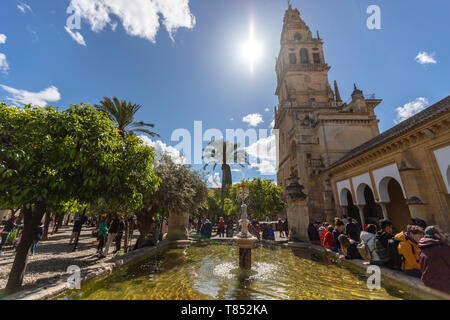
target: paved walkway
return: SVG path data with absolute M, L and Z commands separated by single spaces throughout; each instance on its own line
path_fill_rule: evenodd
M 68 266 L 75 265 L 83 268 L 100 263 L 105 260 L 99 259 L 96 254 L 98 241 L 92 235 L 93 228 L 83 227 L 79 240 L 77 251 L 73 252 L 73 245 L 68 245 L 73 226 L 63 226 L 57 234 L 53 235 L 49 235 L 49 240 L 41 242 L 33 256 L 29 256 L 27 267 L 24 278 L 23 285 L 26 287 L 33 285 L 38 285 L 45 282 L 53 280 L 67 274 L 66 271 Z M 10 246 L 3 246 L 3 256 L 0 257 L 0 289 L 4 289 L 6 285 L 15 255 L 15 250 Z M 114 242 L 110 248 L 109 258 L 113 257 Z

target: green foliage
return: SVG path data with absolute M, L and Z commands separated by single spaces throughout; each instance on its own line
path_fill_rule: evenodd
M 19 236 L 18 231 L 19 230 L 15 230 L 11 232 L 8 237 L 6 243 L 7 245 L 11 245 L 15 239 Z
M 208 192 L 205 181 L 201 177 L 198 172 L 190 170 L 189 167 L 179 164 L 174 163 L 168 156 L 164 156 L 155 169 L 156 175 L 160 178 L 162 182 L 156 192 L 152 195 L 148 194 L 144 195 L 144 204 L 154 212 L 167 214 L 174 213 L 184 213 L 182 212 L 194 213 L 205 200 Z
M 248 212 L 250 216 L 260 219 L 262 219 L 272 212 L 281 211 L 285 208 L 285 204 L 281 197 L 282 193 L 283 193 L 282 188 L 274 184 L 272 180 L 256 178 L 251 181 L 247 180 L 241 182 L 248 184 L 249 190 L 249 196 L 246 202 L 248 206 Z M 229 193 L 229 197 L 225 199 L 226 209 L 228 215 L 239 215 L 242 201 L 239 197 L 239 186 L 235 184 L 236 185 L 231 186 Z
M 131 103 L 124 100 L 120 101 L 116 96 L 112 99 L 105 97 L 100 103 L 100 105 L 96 105 L 96 108 L 106 113 L 110 118 L 110 119 L 116 123 L 120 133 L 123 137 L 134 134 L 138 132 L 147 134 L 151 136 L 160 136 L 147 128 L 154 128 L 154 125 L 150 123 L 141 122 L 134 122 L 134 118 L 135 114 L 139 111 L 142 106 L 140 105 Z
M 138 137 L 132 136 L 122 139 L 118 130 L 105 114 L 87 105 L 73 105 L 66 110 L 62 111 L 52 107 L 41 108 L 29 106 L 21 109 L 0 104 L 0 175 L 2 182 L 0 186 L 0 207 L 21 207 L 32 204 L 43 203 L 50 209 L 62 209 L 68 211 L 79 211 L 88 203 L 97 203 L 99 198 L 106 202 L 123 202 L 134 208 L 142 206 L 142 191 L 154 191 L 158 184 L 158 179 L 153 171 L 154 157 L 153 149 L 143 144 Z
M 62 202 L 74 199 L 84 202 L 94 201 L 100 195 L 108 196 L 110 186 L 120 182 L 116 163 L 121 145 L 120 137 L 110 120 L 101 113 L 86 105 L 72 105 L 69 109 L 62 111 L 52 107 L 41 108 L 29 106 L 21 109 L 0 104 L 0 176 L 2 180 L 0 187 L 0 202 L 3 206 L 10 203 L 12 207 L 22 207 L 29 204 L 42 203 L 57 205 Z
M 201 216 L 213 216 L 218 214 L 221 212 L 221 208 L 220 204 L 221 200 L 220 192 L 216 190 L 208 190 L 207 196 L 206 198 L 196 212 L 196 215 Z

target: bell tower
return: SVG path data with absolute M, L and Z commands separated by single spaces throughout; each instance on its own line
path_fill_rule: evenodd
M 278 85 L 276 92 L 281 106 L 293 100 L 303 104 L 313 101 L 325 103 L 334 99 L 334 95 L 329 84 L 328 77 L 328 72 L 330 68 L 326 63 L 323 48 L 323 42 L 318 33 L 314 38 L 310 29 L 301 18 L 298 9 L 293 9 L 291 4 L 285 14 L 280 44 L 281 48 L 276 63 L 276 70 Z
M 328 74 L 330 67 L 326 62 L 323 47 L 323 42 L 318 31 L 314 37 L 309 27 L 300 16 L 300 12 L 289 4 L 284 16 L 280 42 L 280 49 L 275 68 L 277 79 L 276 94 L 278 98 L 278 105 L 275 109 L 275 122 L 274 129 L 278 129 L 279 138 L 277 182 L 285 191 L 292 177 L 297 177 L 300 184 L 304 186 L 305 192 L 308 196 L 306 205 L 309 218 L 299 218 L 302 214 L 295 214 L 295 209 L 289 208 L 289 200 L 287 210 L 290 223 L 301 225 L 307 219 L 325 221 L 336 215 L 327 168 L 347 154 L 353 149 L 379 134 L 378 121 L 373 110 L 382 100 L 371 97 L 367 99 L 355 83 L 351 98 L 344 103 L 337 84 L 334 80 L 334 92 L 329 83 Z

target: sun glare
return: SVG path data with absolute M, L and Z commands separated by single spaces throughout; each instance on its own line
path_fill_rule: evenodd
M 250 24 L 250 28 L 249 37 L 247 41 L 247 42 L 242 45 L 242 57 L 246 60 L 249 65 L 250 69 L 250 72 L 253 73 L 256 62 L 261 58 L 263 50 L 261 45 L 257 39 L 255 38 L 254 25 L 253 21 L 251 21 Z

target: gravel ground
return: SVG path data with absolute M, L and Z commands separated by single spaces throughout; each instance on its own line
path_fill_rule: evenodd
M 49 236 L 49 240 L 41 242 L 33 256 L 29 256 L 27 267 L 24 278 L 23 284 L 26 288 L 59 279 L 59 276 L 66 275 L 67 266 L 76 265 L 83 269 L 83 268 L 104 262 L 113 256 L 112 252 L 115 248 L 114 241 L 109 249 L 110 253 L 106 259 L 99 259 L 96 254 L 97 243 L 96 239 L 92 235 L 93 228 L 88 228 L 84 227 L 80 235 L 77 251 L 73 252 L 73 245 L 68 245 L 73 226 L 61 227 L 57 234 Z M 3 254 L 0 258 L 0 289 L 3 289 L 6 285 L 15 255 L 15 250 L 10 246 L 3 246 Z

